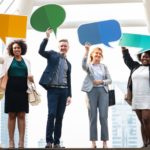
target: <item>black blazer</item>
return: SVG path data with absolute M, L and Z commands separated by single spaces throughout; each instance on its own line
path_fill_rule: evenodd
M 58 67 L 60 56 L 61 55 L 57 52 L 52 50 L 48 51 L 45 51 L 45 48 L 47 44 L 48 40 L 48 39 L 45 38 L 42 42 L 39 49 L 39 54 L 47 59 L 47 65 L 43 73 L 39 82 L 39 84 L 47 90 L 49 87 L 53 78 L 55 75 L 56 71 Z M 72 97 L 71 90 L 71 65 L 67 59 L 68 68 L 67 75 L 67 80 L 68 92 L 68 96 Z

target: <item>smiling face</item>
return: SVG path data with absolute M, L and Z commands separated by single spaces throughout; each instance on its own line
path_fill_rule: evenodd
M 19 57 L 17 56 L 25 55 L 27 51 L 27 45 L 24 40 L 20 39 L 19 40 L 15 40 L 10 43 L 7 48 L 8 52 L 9 55 L 12 56 Z
M 103 57 L 102 53 L 102 49 L 101 49 L 97 47 L 98 48 L 96 48 L 92 51 L 90 55 L 91 61 L 91 62 L 96 63 L 100 63 L 102 57 Z
M 15 57 L 21 56 L 21 47 L 16 43 L 15 42 L 12 46 L 13 53 Z
M 61 54 L 66 55 L 67 51 L 68 53 L 69 48 L 69 44 L 67 40 L 63 40 L 59 41 L 59 49 Z
M 141 56 L 140 60 L 143 65 L 150 65 L 150 54 L 148 53 L 142 53 Z

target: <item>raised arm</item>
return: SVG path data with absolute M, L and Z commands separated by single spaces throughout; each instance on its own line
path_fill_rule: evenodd
M 45 48 L 48 42 L 48 40 L 52 31 L 52 29 L 48 28 L 46 32 L 46 38 L 44 38 L 40 46 L 39 50 L 39 54 L 44 57 L 47 58 L 49 57 L 49 52 L 44 50 L 46 49 Z
M 85 46 L 85 54 L 84 54 L 82 62 L 82 66 L 83 70 L 88 71 L 88 66 L 87 61 L 90 48 L 91 45 L 88 43 L 86 43 Z
M 131 71 L 133 69 L 138 65 L 140 64 L 136 61 L 134 61 L 130 55 L 129 50 L 125 47 L 121 47 L 124 61 L 127 66 Z

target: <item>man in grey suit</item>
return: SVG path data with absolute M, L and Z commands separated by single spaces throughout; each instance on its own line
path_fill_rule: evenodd
M 47 59 L 47 65 L 41 77 L 39 84 L 47 90 L 48 108 L 48 115 L 46 131 L 46 140 L 47 144 L 45 148 L 61 148 L 60 143 L 63 116 L 65 111 L 66 105 L 69 105 L 71 102 L 71 65 L 67 59 L 66 57 L 66 53 L 67 53 L 69 49 L 69 45 L 68 40 L 64 39 L 60 40 L 59 43 L 59 50 L 61 51 L 57 52 L 52 50 L 48 51 L 45 51 L 45 48 L 48 42 L 48 40 L 52 31 L 53 30 L 49 29 L 46 32 L 46 37 L 42 42 L 40 46 L 39 53 L 41 55 L 45 58 Z

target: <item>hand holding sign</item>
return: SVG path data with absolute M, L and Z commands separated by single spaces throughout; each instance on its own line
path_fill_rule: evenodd
M 61 6 L 53 4 L 48 4 L 50 5 L 46 5 L 39 8 L 33 13 L 31 17 L 30 22 L 32 26 L 35 30 L 44 32 L 50 27 L 54 32 L 56 36 L 57 29 L 63 22 L 65 18 L 66 15 L 64 10 Z
M 94 23 L 84 24 L 80 26 L 79 25 L 78 31 L 78 35 L 80 43 L 83 45 L 84 45 L 86 41 L 87 42 L 91 43 L 92 45 L 96 44 L 100 44 L 101 43 L 105 44 L 105 45 L 110 47 L 109 42 L 115 41 L 119 39 L 121 37 L 121 33 L 120 24 L 115 20 L 108 20 L 106 21 L 96 22 Z

